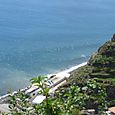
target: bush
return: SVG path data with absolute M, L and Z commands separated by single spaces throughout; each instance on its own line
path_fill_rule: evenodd
M 99 112 L 102 113 L 107 108 L 106 97 L 106 93 L 104 88 L 100 84 L 93 80 L 88 80 L 86 84 L 82 87 L 78 86 L 75 84 L 74 84 L 67 88 L 62 88 L 56 91 L 54 97 L 50 96 L 49 91 L 50 90 L 47 86 L 44 80 L 45 77 L 41 76 L 34 78 L 31 80 L 32 83 L 37 85 L 41 90 L 37 92 L 39 93 L 37 94 L 41 94 L 45 96 L 46 98 L 42 103 L 33 105 L 27 101 L 28 97 L 28 96 L 24 94 L 25 93 L 19 91 L 16 95 L 11 96 L 10 105 L 10 110 L 12 114 L 13 115 L 80 115 L 80 111 L 87 108 L 87 105 L 92 99 L 94 104 L 95 102 L 98 106 L 97 107 Z

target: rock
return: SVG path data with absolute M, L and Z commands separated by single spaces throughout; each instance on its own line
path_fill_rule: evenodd
M 112 41 L 114 41 L 115 43 L 115 34 L 113 34 Z

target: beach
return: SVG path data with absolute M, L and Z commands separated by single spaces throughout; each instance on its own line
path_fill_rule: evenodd
M 54 87 L 52 88 L 51 88 L 50 92 L 53 92 L 59 87 L 65 83 L 66 83 L 66 80 L 70 77 L 70 73 L 75 70 L 81 67 L 86 65 L 87 63 L 88 62 L 84 62 L 80 64 L 79 64 L 68 69 L 62 71 L 58 73 L 54 74 L 48 75 L 49 79 L 54 83 Z M 54 76 L 53 79 L 52 77 L 51 79 L 52 75 Z
M 83 62 L 83 63 L 77 65 L 70 68 L 64 70 L 57 73 L 49 74 L 45 76 L 47 76 L 47 80 L 46 80 L 48 84 L 51 89 L 50 92 L 53 92 L 54 91 L 60 86 L 64 83 L 66 82 L 66 81 L 70 76 L 70 72 L 71 72 L 79 68 L 80 67 L 84 66 L 88 63 L 87 62 Z M 31 94 L 32 95 L 38 92 L 35 90 L 38 90 L 38 87 L 34 85 L 30 85 L 32 86 L 29 86 L 28 90 L 26 90 L 26 94 Z M 50 82 L 51 83 L 48 82 L 49 80 Z M 24 89 L 26 89 L 25 87 Z
M 55 75 L 59 76 L 63 76 L 65 74 L 71 74 L 69 73 L 79 68 L 80 67 L 84 66 L 88 63 L 87 62 L 83 62 L 83 63 L 76 65 L 70 68 L 60 72 Z
M 55 84 L 50 90 L 50 92 L 54 92 L 56 89 L 62 85 L 64 84 L 62 83 L 65 83 L 67 79 L 70 75 L 70 71 L 71 72 L 79 68 L 80 67 L 84 66 L 88 63 L 87 62 L 83 62 L 83 63 L 76 65 L 68 69 L 66 69 L 57 73 L 53 74 L 49 74 L 45 76 L 49 77 L 47 78 L 53 81 L 52 82 Z M 31 93 L 32 91 L 32 94 L 34 89 L 35 91 L 38 90 L 38 87 L 37 87 L 33 85 L 32 85 L 30 86 L 29 86 L 25 88 L 21 89 L 21 91 L 26 91 L 26 93 Z M 7 98 L 9 94 L 5 94 L 7 95 L 0 96 L 0 102 L 3 102 L 6 98 L 7 100 Z M 13 94 L 17 93 L 17 91 L 15 91 L 11 94 Z M 55 76 L 52 78 L 50 77 Z
M 54 93 L 56 89 L 57 89 L 62 85 L 65 83 L 66 83 L 67 78 L 70 76 L 70 72 L 71 72 L 79 68 L 80 67 L 84 66 L 88 63 L 87 62 L 83 62 L 83 63 L 77 65 L 65 70 L 59 72 L 55 74 L 52 74 L 47 75 L 48 77 L 48 79 L 50 79 L 52 75 L 54 76 L 52 80 L 52 81 L 55 85 L 54 86 L 50 88 L 49 93 Z M 36 103 L 40 102 L 41 103 L 45 98 L 44 96 L 43 100 L 41 97 L 43 97 L 43 96 L 39 97 L 39 95 L 37 96 L 38 93 L 37 93 L 39 89 L 37 89 L 39 88 L 33 85 L 32 85 L 30 86 L 29 86 L 25 88 L 24 88 L 20 90 L 23 91 L 27 94 L 31 95 L 31 96 L 36 93 L 37 100 L 36 98 L 35 98 L 32 103 Z M 10 98 L 8 98 L 9 96 L 9 94 L 5 94 L 7 95 L 0 96 L 0 111 L 3 112 L 9 112 L 8 104 L 4 104 L 4 100 L 5 101 Z M 13 94 L 17 93 L 17 91 L 15 91 L 11 94 Z

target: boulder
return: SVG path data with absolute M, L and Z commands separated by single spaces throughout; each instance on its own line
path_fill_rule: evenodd
M 112 41 L 115 42 L 115 34 L 113 34 Z

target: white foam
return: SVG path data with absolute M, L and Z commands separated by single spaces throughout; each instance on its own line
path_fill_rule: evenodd
M 70 68 L 55 74 L 50 74 L 49 73 L 48 78 L 52 76 L 49 75 L 55 75 L 59 77 L 69 77 L 70 76 L 70 72 L 71 72 L 79 68 L 80 67 L 84 66 L 88 63 L 86 62 L 84 62 L 80 64 L 72 67 Z

